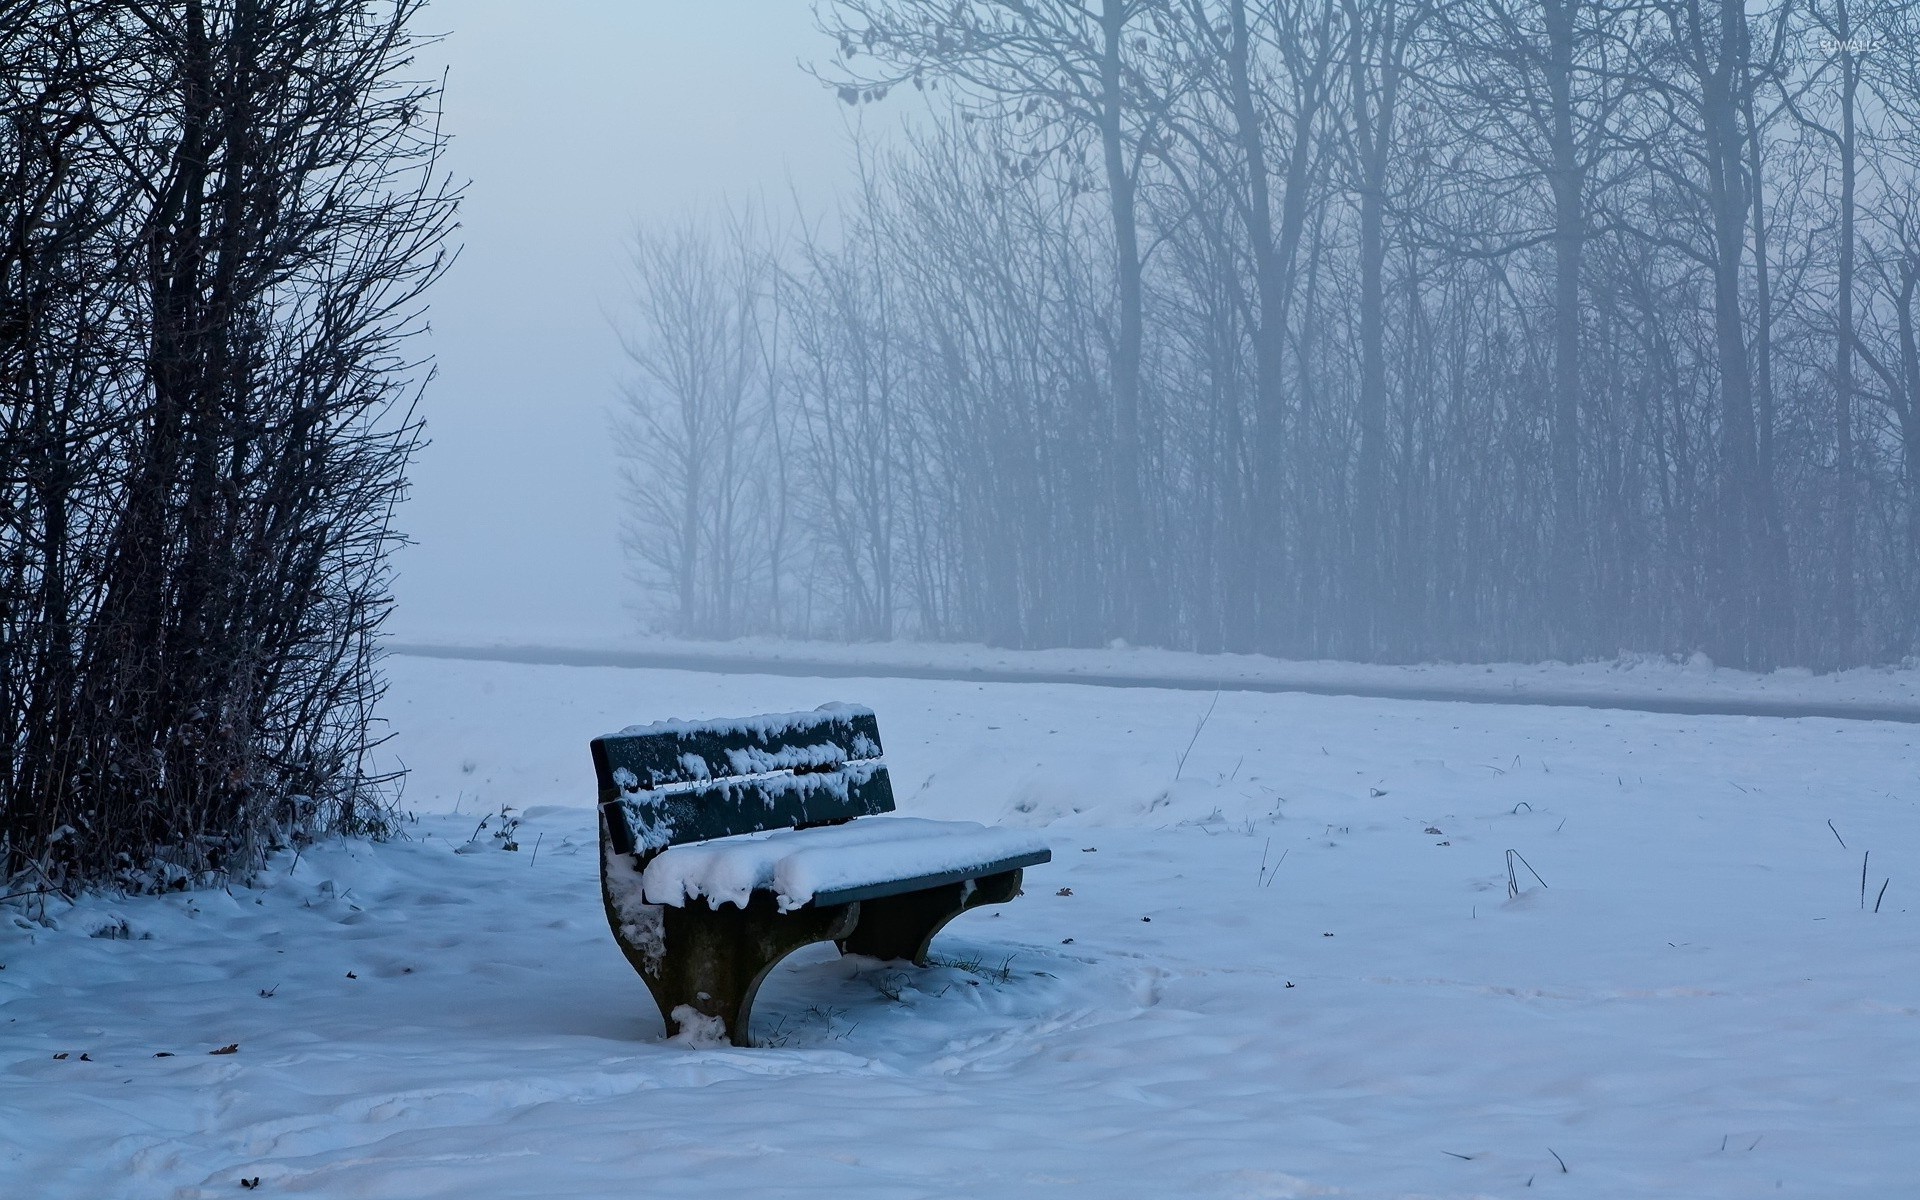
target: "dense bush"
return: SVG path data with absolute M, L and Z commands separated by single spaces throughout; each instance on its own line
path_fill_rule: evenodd
M 29 0 L 0 4 L 0 872 L 14 890 L 111 883 L 138 888 L 177 886 L 254 863 L 275 842 L 335 829 L 377 831 L 391 818 L 386 782 L 367 766 L 379 683 L 373 636 L 387 609 L 386 555 L 396 536 L 389 522 L 419 433 L 411 403 L 427 371 L 405 351 L 424 289 L 440 273 L 455 200 L 438 168 L 437 85 L 406 80 L 414 3 L 358 0 Z

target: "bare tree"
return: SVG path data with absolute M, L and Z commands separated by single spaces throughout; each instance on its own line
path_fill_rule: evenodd
M 772 261 L 755 216 L 735 216 L 717 231 L 690 220 L 663 236 L 639 235 L 632 251 L 634 324 L 621 338 L 635 375 L 625 388 L 626 407 L 615 425 L 616 443 L 626 462 L 621 474 L 632 508 L 626 538 L 646 585 L 662 587 L 672 596 L 671 625 L 678 633 L 730 637 L 743 628 L 756 575 L 770 551 L 756 539 L 748 500 L 762 484 L 771 458 L 769 440 L 781 430 L 771 389 L 779 369 L 768 365 Z M 785 501 L 773 502 L 774 520 L 763 532 L 776 544 Z
M 1553 505 L 1548 609 L 1562 616 L 1548 636 L 1558 654 L 1589 652 L 1595 645 L 1587 540 L 1591 518 L 1582 499 L 1581 433 L 1584 268 L 1588 243 L 1606 225 L 1604 193 L 1622 155 L 1619 125 L 1629 94 L 1619 78 L 1626 47 L 1645 34 L 1638 9 L 1588 0 L 1548 0 L 1523 4 L 1486 0 L 1439 10 L 1438 24 L 1452 64 L 1428 83 L 1450 101 L 1456 135 L 1480 141 L 1486 152 L 1465 161 L 1453 185 L 1474 196 L 1525 194 L 1534 185 L 1545 193 L 1540 201 L 1510 206 L 1473 205 L 1466 249 L 1475 254 L 1513 255 L 1545 243 L 1552 251 L 1549 286 L 1551 381 L 1548 414 Z M 1488 219 L 1519 219 L 1517 229 L 1488 229 Z
M 1157 134 L 1144 127 L 1156 108 L 1141 101 L 1146 78 L 1130 59 L 1131 37 L 1165 0 L 1101 0 L 1095 5 L 1069 0 L 972 0 L 954 5 L 941 0 L 842 0 L 829 10 L 827 32 L 837 41 L 842 94 L 851 98 L 883 96 L 889 88 L 938 76 L 957 82 L 989 118 L 1031 125 L 1029 155 L 1076 149 L 1082 134 L 1094 137 L 1109 211 L 1117 322 L 1111 360 L 1114 429 L 1111 480 L 1117 526 L 1118 580 L 1129 605 L 1128 628 L 1137 639 L 1163 640 L 1166 622 L 1150 549 L 1142 420 L 1144 267 L 1137 193 L 1142 156 Z
M 811 238 L 802 246 L 798 268 L 784 281 L 794 317 L 791 384 L 800 416 L 800 435 L 813 488 L 808 515 L 818 521 L 844 610 L 840 626 L 851 638 L 886 640 L 893 636 L 898 593 L 895 525 L 902 509 L 895 492 L 912 486 L 913 464 L 900 453 L 904 439 L 904 357 L 895 343 L 901 332 L 893 311 L 893 282 L 880 257 L 882 232 L 871 223 L 878 215 L 876 181 L 867 178 L 859 209 L 849 213 L 837 252 Z
M 1268 3 L 1187 1 L 1164 18 L 1167 67 L 1143 99 L 1161 106 L 1160 120 L 1192 163 L 1185 170 L 1173 153 L 1159 158 L 1193 209 L 1202 211 L 1218 191 L 1228 196 L 1251 264 L 1252 323 L 1247 333 L 1253 356 L 1249 486 L 1234 506 L 1226 552 L 1231 558 L 1221 582 L 1229 612 L 1223 624 L 1243 649 L 1276 646 L 1288 619 L 1285 578 L 1289 574 L 1288 345 L 1310 203 L 1326 193 L 1326 133 L 1344 44 L 1339 31 L 1344 11 L 1331 0 L 1278 0 Z M 1234 425 L 1231 404 L 1221 411 Z
M 1711 276 L 1715 374 L 1718 378 L 1718 468 L 1716 538 L 1710 552 L 1715 588 L 1712 622 L 1718 656 L 1741 665 L 1769 666 L 1779 650 L 1788 616 L 1782 597 L 1767 594 L 1778 542 L 1771 534 L 1771 465 L 1762 461 L 1745 287 L 1752 222 L 1764 182 L 1750 173 L 1748 153 L 1756 137 L 1754 93 L 1775 80 L 1783 27 L 1775 13 L 1773 41 L 1755 48 L 1747 7 L 1736 0 L 1674 0 L 1659 6 L 1665 36 L 1651 41 L 1638 81 L 1659 109 L 1662 122 L 1647 133 L 1647 163 L 1681 206 L 1696 221 L 1701 237 L 1691 241 L 1654 227 L 1643 231 L 1698 262 Z

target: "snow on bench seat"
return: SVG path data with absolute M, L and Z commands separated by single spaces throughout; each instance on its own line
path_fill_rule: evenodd
M 674 846 L 659 853 L 647 865 L 640 879 L 646 903 L 676 906 L 704 898 L 712 909 L 728 903 L 744 907 L 754 890 L 772 890 L 782 913 L 813 903 L 836 904 L 936 886 L 1044 862 L 1050 855 L 1044 838 L 1027 831 L 991 828 L 972 822 L 871 815 L 842 825 L 736 836 Z

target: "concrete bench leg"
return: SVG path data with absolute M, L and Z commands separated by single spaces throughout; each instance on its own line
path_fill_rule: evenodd
M 704 1015 L 721 1019 L 733 1045 L 749 1046 L 750 1009 L 764 978 L 781 959 L 805 945 L 842 938 L 857 925 L 860 909 L 859 903 L 780 914 L 772 897 L 761 892 L 743 909 L 727 904 L 714 911 L 700 904 L 664 910 L 665 950 L 657 976 L 646 979 L 670 1031 L 678 1029 L 674 1010 L 684 1004 Z
M 703 1016 L 720 1019 L 733 1045 L 749 1046 L 750 1011 L 760 985 L 773 966 L 796 949 L 816 942 L 841 940 L 856 926 L 861 905 L 857 903 L 780 914 L 772 896 L 757 892 L 744 910 L 730 904 L 711 910 L 704 904 L 659 908 L 659 944 L 632 945 L 617 917 L 613 920 L 616 939 L 652 994 L 670 1035 L 678 1032 L 682 1021 L 674 1014 L 684 1006 Z
M 1008 902 L 1020 893 L 1023 871 L 1016 870 L 919 891 L 858 902 L 858 923 L 837 939 L 842 954 L 859 954 L 885 960 L 908 960 L 920 966 L 927 966 L 929 946 L 934 935 L 953 918 L 970 909 L 987 904 Z

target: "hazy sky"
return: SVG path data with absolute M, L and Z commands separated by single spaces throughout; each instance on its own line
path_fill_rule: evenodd
M 848 158 L 842 105 L 797 67 L 797 60 L 828 57 L 804 0 L 433 0 L 421 27 L 450 33 L 432 53 L 449 66 L 444 125 L 454 138 L 450 158 L 454 175 L 471 181 L 462 212 L 462 256 L 431 298 L 432 346 L 441 371 L 424 404 L 431 445 L 419 458 L 401 524 L 417 543 L 398 554 L 396 637 L 600 638 L 634 631 L 607 422 L 624 368 L 608 314 L 619 315 L 625 290 L 626 242 L 635 227 L 757 192 L 786 204 L 790 183 L 810 208 L 827 202 Z

